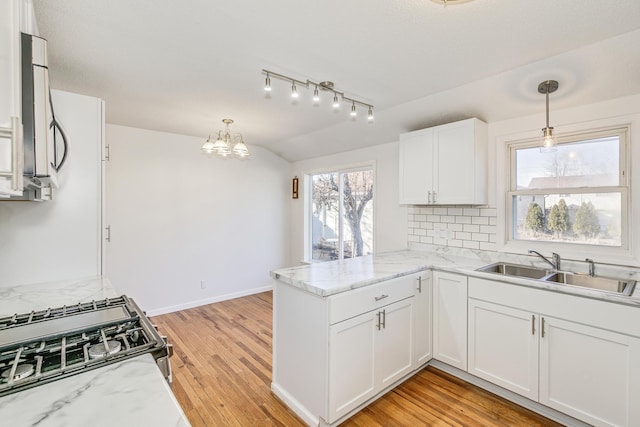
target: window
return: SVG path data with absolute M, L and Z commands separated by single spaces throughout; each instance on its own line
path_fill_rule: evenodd
M 625 170 L 627 139 L 627 128 L 622 128 L 577 135 L 560 139 L 556 152 L 541 152 L 537 141 L 514 143 L 508 145 L 510 161 L 510 182 L 508 195 L 509 241 L 536 241 L 612 247 L 627 247 L 628 174 Z
M 372 168 L 353 170 L 346 170 L 314 174 L 309 176 L 311 188 L 310 194 L 311 218 L 310 225 L 311 259 L 315 261 L 324 261 L 354 257 L 371 254 L 373 250 L 373 202 L 374 193 L 373 172 Z

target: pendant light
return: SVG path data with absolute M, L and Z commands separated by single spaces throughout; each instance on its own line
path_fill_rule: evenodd
M 541 82 L 538 86 L 538 92 L 546 95 L 546 127 L 542 129 L 543 135 L 540 150 L 542 152 L 552 152 L 557 150 L 557 139 L 553 135 L 553 129 L 555 128 L 549 126 L 549 94 L 554 92 L 559 88 L 559 83 L 553 79 Z

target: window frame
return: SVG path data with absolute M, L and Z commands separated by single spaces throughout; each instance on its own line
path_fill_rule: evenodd
M 577 131 L 560 135 L 557 139 L 559 145 L 608 137 L 619 136 L 619 167 L 618 186 L 570 187 L 517 190 L 516 150 L 526 148 L 534 148 L 540 145 L 539 138 L 529 138 L 505 142 L 505 151 L 506 165 L 504 201 L 504 246 L 502 250 L 516 252 L 531 248 L 543 251 L 560 251 L 580 254 L 595 255 L 606 253 L 624 256 L 630 255 L 631 249 L 632 222 L 631 211 L 632 206 L 631 197 L 630 125 L 619 125 L 594 129 Z M 514 239 L 515 229 L 518 225 L 514 223 L 513 196 L 530 195 L 583 194 L 586 193 L 619 193 L 621 198 L 621 246 L 615 246 L 577 243 L 562 241 L 547 241 L 518 239 Z
M 339 177 L 338 187 L 340 196 L 343 191 L 343 182 L 342 173 L 356 172 L 366 170 L 371 170 L 373 179 L 373 199 L 372 220 L 373 224 L 372 237 L 372 253 L 375 253 L 375 249 L 377 240 L 377 228 L 376 224 L 377 210 L 377 174 L 375 161 L 365 162 L 328 168 L 317 169 L 305 172 L 304 177 L 305 192 L 304 201 L 305 218 L 304 225 L 305 229 L 304 256 L 305 262 L 310 263 L 322 263 L 327 261 L 313 259 L 313 199 L 312 195 L 313 187 L 313 175 L 336 173 Z M 343 198 L 339 196 L 339 228 L 338 232 L 339 238 L 339 248 L 337 261 L 344 259 L 344 215 Z

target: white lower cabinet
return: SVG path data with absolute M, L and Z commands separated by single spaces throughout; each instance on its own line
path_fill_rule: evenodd
M 322 297 L 278 281 L 274 281 L 273 392 L 309 425 L 336 425 L 365 404 L 413 373 L 417 367 L 415 341 L 420 340 L 420 350 L 424 357 L 430 357 L 430 312 L 417 314 L 416 308 L 430 304 L 430 271 L 420 274 L 412 274 L 329 296 Z
M 329 386 L 330 420 L 336 420 L 412 371 L 413 335 L 413 298 L 409 298 L 336 324 L 330 327 Z
M 467 370 L 467 276 L 435 271 L 433 276 L 433 358 L 465 371 Z
M 629 336 L 552 317 L 543 317 L 540 345 L 540 390 L 539 401 L 543 404 L 597 426 L 640 426 L 640 419 L 637 408 L 640 402 L 637 382 L 640 378 L 640 340 Z
M 469 335 L 468 340 L 468 372 L 502 387 L 525 396 L 533 400 L 538 400 L 538 327 L 539 317 L 530 313 L 512 308 L 473 299 L 469 299 L 468 304 Z
M 480 279 L 469 278 L 469 347 L 468 356 L 470 373 L 568 415 L 595 426 L 640 426 L 640 328 L 637 324 L 638 308 Z M 613 328 L 627 333 L 612 332 Z
M 330 335 L 329 377 L 330 391 L 330 414 L 337 419 L 374 395 L 376 390 L 375 371 L 376 356 L 377 312 L 369 312 L 331 326 Z
M 415 277 L 414 316 L 413 331 L 414 329 L 414 368 L 419 368 L 431 360 L 433 355 L 432 348 L 432 272 L 427 271 Z

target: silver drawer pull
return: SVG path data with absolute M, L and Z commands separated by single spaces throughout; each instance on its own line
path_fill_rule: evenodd
M 386 298 L 389 296 L 386 294 L 382 294 L 381 296 L 377 297 L 375 297 L 375 300 L 378 301 Z

